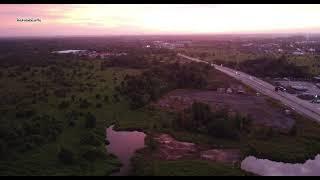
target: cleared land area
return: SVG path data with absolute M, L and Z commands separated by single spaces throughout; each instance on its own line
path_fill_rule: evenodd
M 226 108 L 230 109 L 234 111 L 241 112 L 251 117 L 254 121 L 256 123 L 277 128 L 285 129 L 289 129 L 294 125 L 294 120 L 290 116 L 285 114 L 284 110 L 273 107 L 265 97 L 261 96 L 245 95 L 235 94 L 219 93 L 215 91 L 192 90 L 181 89 L 175 90 L 169 93 L 157 102 L 158 106 L 164 108 L 168 110 L 181 110 L 191 105 L 194 101 L 198 101 L 203 102 L 209 104 L 212 109 L 222 108 Z

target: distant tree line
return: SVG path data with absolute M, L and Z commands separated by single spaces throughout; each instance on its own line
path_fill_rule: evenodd
M 236 68 L 249 74 L 251 74 L 260 77 L 269 77 L 273 78 L 282 77 L 303 78 L 309 78 L 311 75 L 307 72 L 309 72 L 307 67 L 299 66 L 296 65 L 288 61 L 286 57 L 284 56 L 275 59 L 273 58 L 269 58 L 265 57 L 251 60 L 244 61 L 237 64 L 236 62 L 232 61 L 233 62 L 229 61 L 228 62 L 224 61 L 216 61 L 217 64 L 223 64 L 232 68 Z

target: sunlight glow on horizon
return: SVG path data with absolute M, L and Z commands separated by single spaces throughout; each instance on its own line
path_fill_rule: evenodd
M 235 5 L 211 4 L 173 4 L 169 5 L 163 4 L 133 4 L 127 5 L 105 4 L 93 4 L 87 5 L 83 4 L 75 5 L 68 4 L 22 5 L 6 5 L 2 4 L 0 7 L 0 16 L 2 23 L 0 30 L 0 36 L 20 36 L 37 35 L 41 36 L 62 35 L 124 35 L 137 34 L 141 35 L 158 34 L 194 34 L 227 33 L 257 33 L 272 32 L 279 33 L 305 32 L 316 33 L 320 32 L 320 5 L 303 5 L 299 4 L 293 5 L 274 5 L 270 4 L 264 5 L 252 4 Z M 40 18 L 42 23 L 17 22 L 15 18 Z

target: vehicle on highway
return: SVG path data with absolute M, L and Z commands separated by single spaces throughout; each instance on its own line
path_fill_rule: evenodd
M 318 95 L 315 95 L 313 100 L 310 102 L 313 103 L 320 104 L 320 100 Z
M 276 92 L 280 91 L 279 90 L 283 92 L 287 91 L 285 90 L 287 89 L 282 86 L 276 86 L 275 89 Z
M 311 103 L 320 104 L 320 99 L 313 99 L 311 102 Z
M 285 77 L 286 78 L 282 78 L 284 79 L 282 80 L 289 81 L 289 78 Z

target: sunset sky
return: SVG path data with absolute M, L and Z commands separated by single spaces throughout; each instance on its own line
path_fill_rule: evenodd
M 282 33 L 301 32 L 320 33 L 320 5 L 304 5 L 300 4 L 294 5 L 251 5 L 245 4 L 241 5 L 187 4 L 183 5 L 165 4 L 131 4 L 125 5 L 107 4 L 105 5 L 101 4 L 79 5 L 65 4 L 25 5 L 21 4 L 17 5 L 11 4 L 10 5 L 0 4 L 0 17 L 1 21 L 0 32 L 0 36 L 44 36 L 67 35 L 128 35 L 132 34 L 136 35 L 163 34 L 186 34 L 231 33 L 269 33 L 269 32 Z M 16 18 L 39 18 L 42 22 L 18 22 Z

